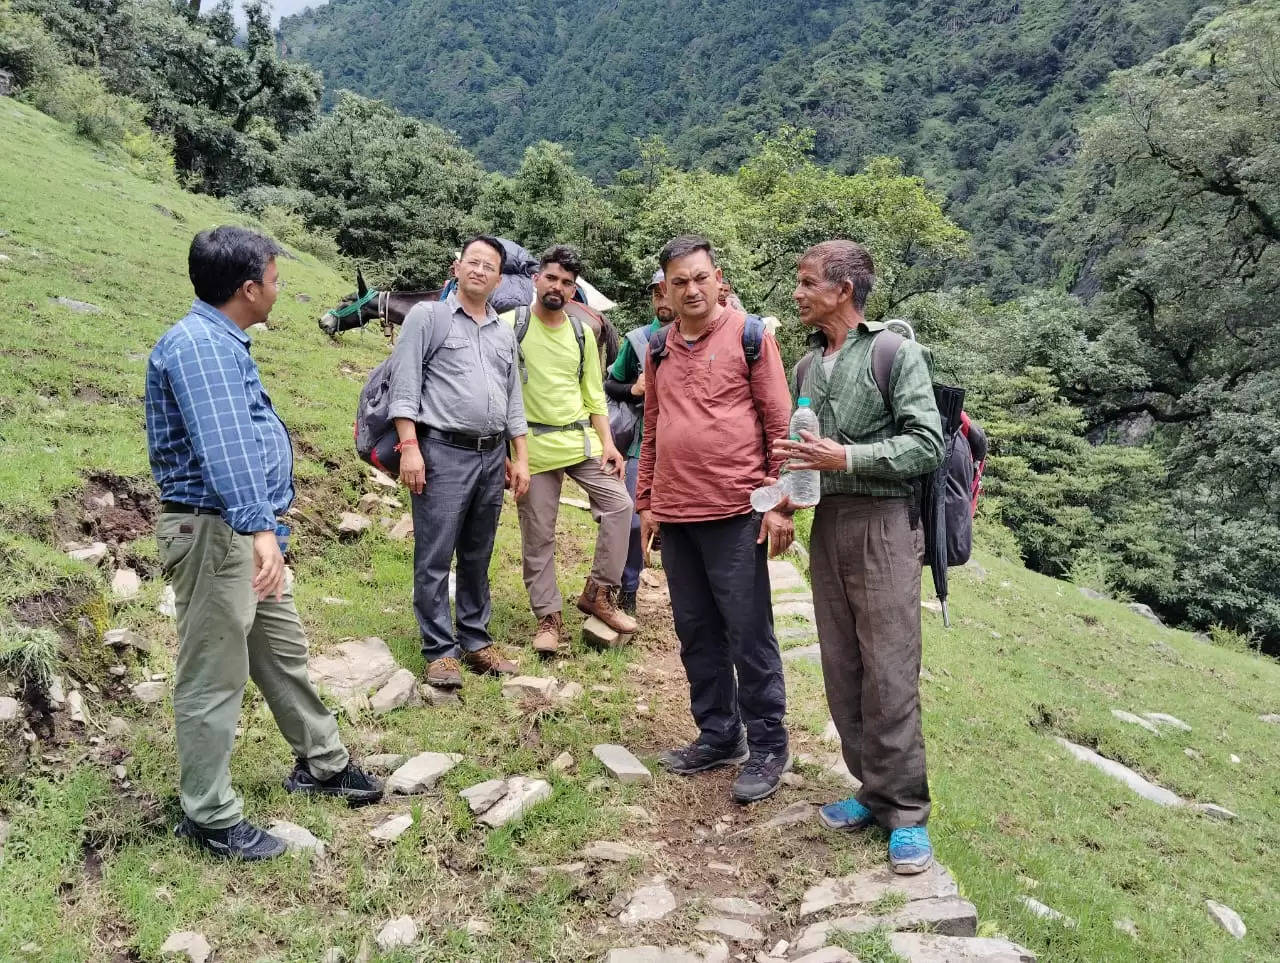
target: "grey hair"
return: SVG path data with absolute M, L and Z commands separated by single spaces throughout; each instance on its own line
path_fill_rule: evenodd
M 839 285 L 846 281 L 852 284 L 853 291 L 853 307 L 862 313 L 875 282 L 875 266 L 870 252 L 862 245 L 849 240 L 833 239 L 811 246 L 801 258 L 799 262 L 815 262 L 820 265 L 824 276 L 828 282 Z

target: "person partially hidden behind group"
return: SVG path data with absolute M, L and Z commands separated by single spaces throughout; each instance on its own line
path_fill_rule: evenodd
M 488 573 L 506 485 L 519 499 L 529 488 L 527 432 L 513 333 L 487 302 L 501 275 L 505 252 L 497 239 L 479 235 L 464 244 L 452 270 L 458 285 L 443 301 L 422 303 L 409 312 L 392 355 L 389 410 L 399 437 L 400 479 L 411 492 L 414 529 L 414 602 L 429 685 L 459 688 L 462 666 L 478 674 L 509 674 L 516 670 L 515 663 L 503 655 L 490 636 L 491 599 Z M 456 635 L 450 611 L 449 572 L 456 552 Z M 433 340 L 434 325 L 449 326 L 442 339 Z
M 283 854 L 286 843 L 243 819 L 243 800 L 232 788 L 229 767 L 247 679 L 253 679 L 296 758 L 293 770 L 283 782 L 286 791 L 340 797 L 354 805 L 381 799 L 383 786 L 353 763 L 339 735 L 337 723 L 307 677 L 308 643 L 296 609 L 280 542 L 289 532 L 278 520 L 294 500 L 293 459 L 289 434 L 263 388 L 247 329 L 267 320 L 282 285 L 275 259 L 283 250 L 268 238 L 241 228 L 220 227 L 197 234 L 188 250 L 189 275 L 197 296 L 188 313 L 159 339 L 147 362 L 145 412 L 149 459 L 162 501 L 155 532 L 164 575 L 175 594 L 178 642 L 173 699 L 183 818 L 175 833 L 221 857 L 262 860 Z

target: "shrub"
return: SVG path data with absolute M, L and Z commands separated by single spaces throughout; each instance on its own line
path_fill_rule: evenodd
M 11 71 L 19 88 L 24 89 L 54 81 L 64 71 L 66 58 L 39 18 L 30 14 L 15 12 L 6 0 L 0 3 L 0 68 Z

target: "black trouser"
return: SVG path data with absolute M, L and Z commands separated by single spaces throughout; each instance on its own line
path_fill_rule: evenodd
M 778 643 L 774 633 L 766 546 L 756 544 L 761 517 L 750 514 L 712 522 L 662 524 L 662 561 L 667 577 L 676 631 L 681 643 L 681 656 L 690 685 L 691 712 L 699 728 L 701 741 L 718 748 L 736 743 L 745 724 L 750 748 L 766 752 L 786 752 L 788 741 L 785 726 L 785 685 Z

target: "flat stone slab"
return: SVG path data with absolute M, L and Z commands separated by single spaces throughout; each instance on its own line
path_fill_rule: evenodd
M 156 607 L 156 611 L 163 616 L 173 619 L 177 617 L 176 600 L 176 596 L 173 587 L 166 585 L 161 594 L 160 600 Z
M 415 794 L 424 792 L 434 786 L 436 782 L 462 759 L 461 755 L 449 753 L 425 752 L 411 758 L 394 772 L 386 781 L 386 790 L 391 793 L 406 794 Z
M 616 948 L 609 951 L 604 963 L 727 963 L 729 956 L 728 947 L 722 943 L 713 945 L 690 948 L 677 947 L 663 948 L 651 945 Z
M 109 551 L 108 546 L 101 542 L 95 542 L 76 548 L 66 549 L 67 556 L 73 560 L 94 564 L 99 562 L 106 557 Z
M 748 922 L 727 917 L 707 917 L 698 922 L 695 927 L 697 931 L 718 935 L 734 942 L 743 943 L 759 943 L 764 941 L 764 934 L 757 928 Z
M 763 918 L 770 915 L 770 910 L 751 900 L 740 897 L 719 897 L 710 900 L 708 905 L 714 912 L 727 916 L 734 916 L 752 918 Z
M 1183 804 L 1183 800 L 1172 792 L 1151 782 L 1122 764 L 1108 759 L 1089 749 L 1071 742 L 1061 737 L 1053 737 L 1076 758 L 1091 765 L 1124 784 L 1134 792 L 1143 798 L 1163 806 L 1175 807 Z
M 327 688 L 340 698 L 363 694 L 383 686 L 400 667 L 393 656 L 385 641 L 375 636 L 362 639 L 344 641 L 331 652 L 312 656 L 309 667 L 309 675 L 313 684 Z
M 521 817 L 532 808 L 552 795 L 552 787 L 546 780 L 521 776 L 513 776 L 507 782 L 507 793 L 496 803 L 479 817 L 479 821 L 492 828 L 497 828 Z
M 1238 913 L 1229 907 L 1210 899 L 1205 899 L 1205 906 L 1212 919 L 1216 922 L 1227 932 L 1237 940 L 1243 940 L 1247 932 L 1247 928 Z
M 632 633 L 620 633 L 595 616 L 590 616 L 584 622 L 581 635 L 583 643 L 593 648 L 600 649 L 611 649 L 624 647 L 631 641 Z
M 408 813 L 401 813 L 390 817 L 370 831 L 369 834 L 372 838 L 381 842 L 393 842 L 406 832 L 413 825 L 413 816 Z
M 593 754 L 617 780 L 625 784 L 653 782 L 653 775 L 636 756 L 623 746 L 612 744 L 602 744 L 594 747 Z
M 1157 626 L 1164 627 L 1164 624 L 1157 614 L 1147 604 L 1136 602 L 1132 602 L 1127 604 L 1130 610 L 1154 623 Z
M 382 753 L 364 757 L 362 761 L 364 768 L 380 772 L 390 772 L 402 765 L 410 757 L 404 753 Z
M 787 662 L 806 661 L 819 665 L 821 664 L 821 649 L 820 644 L 815 643 L 808 645 L 785 649 L 781 653 L 782 659 Z
M 18 700 L 8 696 L 0 697 L 0 724 L 8 724 L 13 723 L 20 719 L 22 714 L 21 710 L 22 708 Z
M 1158 728 L 1151 722 L 1133 713 L 1120 709 L 1112 708 L 1111 713 L 1117 720 L 1138 726 L 1156 735 L 1160 735 Z
M 625 908 L 619 917 L 619 921 L 625 925 L 636 925 L 643 922 L 663 919 L 676 909 L 677 903 L 676 898 L 662 878 L 656 878 L 651 882 L 636 889 L 631 896 Z
M 460 791 L 459 796 L 467 802 L 472 813 L 477 814 L 485 812 L 505 796 L 507 792 L 507 781 L 502 779 L 492 779 L 477 784 Z
M 1181 731 L 1188 732 L 1192 732 L 1192 727 L 1176 717 L 1166 713 L 1158 712 L 1147 712 L 1142 714 L 1144 718 L 1154 723 L 1158 726 L 1164 725 Z M 1280 721 L 1280 716 L 1276 718 Z
M 92 303 L 61 296 L 50 299 L 55 303 L 75 313 L 90 314 L 99 314 L 104 311 L 101 307 Z
M 963 938 L 939 935 L 907 933 L 894 933 L 889 935 L 889 942 L 893 951 L 914 963 L 1036 963 L 1037 957 L 1033 952 L 1011 941 L 989 938 Z
M 812 602 L 793 601 L 773 604 L 773 613 L 775 617 L 793 616 L 803 618 L 810 622 L 815 620 L 815 610 Z
M 581 683 L 574 681 L 569 681 L 558 686 L 553 693 L 553 701 L 559 705 L 565 705 L 578 700 L 585 694 L 585 690 Z
M 792 963 L 859 963 L 858 959 L 845 949 L 836 947 L 827 947 L 804 955 L 793 960 Z
M 882 915 L 865 914 L 843 917 L 810 925 L 801 935 L 794 945 L 792 952 L 808 952 L 825 946 L 834 934 L 840 932 L 858 934 L 881 928 L 894 931 L 921 930 L 948 936 L 971 937 L 977 933 L 977 913 L 974 904 L 957 897 L 915 900 L 896 910 Z
M 1270 724 L 1280 724 L 1280 714 L 1264 714 L 1259 716 L 1259 721 Z
M 1023 895 L 1019 897 L 1019 901 L 1031 914 L 1043 919 L 1059 922 L 1069 928 L 1074 928 L 1078 925 L 1076 920 L 1031 897 Z
M 809 888 L 804 895 L 800 911 L 802 917 L 810 916 L 836 906 L 870 904 L 889 893 L 902 893 L 908 900 L 941 899 L 959 896 L 957 884 L 946 869 L 936 863 L 922 873 L 910 876 L 895 875 L 886 865 L 838 879 L 827 879 Z
M 384 953 L 396 948 L 410 946 L 418 940 L 419 931 L 416 923 L 410 916 L 401 916 L 387 922 L 379 931 L 375 939 L 378 946 Z
M 166 690 L 165 683 L 158 681 L 146 681 L 135 684 L 131 689 L 134 698 L 144 704 L 154 704 L 160 702 L 164 697 Z
M 179 931 L 170 934 L 160 949 L 161 954 L 181 957 L 193 963 L 205 963 L 212 953 L 212 948 L 208 941 L 202 934 L 192 931 Z
M 1234 820 L 1238 818 L 1237 814 L 1230 810 L 1212 803 L 1197 803 L 1193 806 L 1198 812 L 1209 817 L 1229 821 Z
M 398 669 L 391 677 L 370 699 L 370 707 L 375 714 L 380 715 L 414 703 L 419 700 L 417 679 L 414 673 L 407 669 Z
M 267 827 L 267 832 L 285 842 L 288 851 L 310 851 L 315 852 L 317 856 L 324 856 L 327 848 L 325 843 L 320 840 L 304 827 L 285 820 L 277 820 Z
M 779 828 L 801 824 L 816 818 L 819 808 L 807 802 L 797 802 L 788 806 L 767 820 L 747 827 L 731 834 L 729 838 L 739 838 L 761 830 Z
M 389 528 L 387 532 L 388 537 L 395 540 L 404 540 L 412 536 L 414 531 L 412 516 L 409 514 L 405 514 Z
M 791 562 L 784 560 L 769 560 L 768 566 L 770 581 L 770 586 L 773 591 L 807 590 L 809 586 L 799 569 Z
M 515 676 L 503 680 L 502 693 L 504 697 L 511 699 L 519 699 L 532 697 L 550 700 L 555 693 L 558 683 L 554 677 Z
M 582 856 L 588 860 L 624 863 L 632 859 L 645 859 L 647 854 L 642 850 L 626 843 L 611 841 L 597 841 L 589 844 L 583 849 Z

